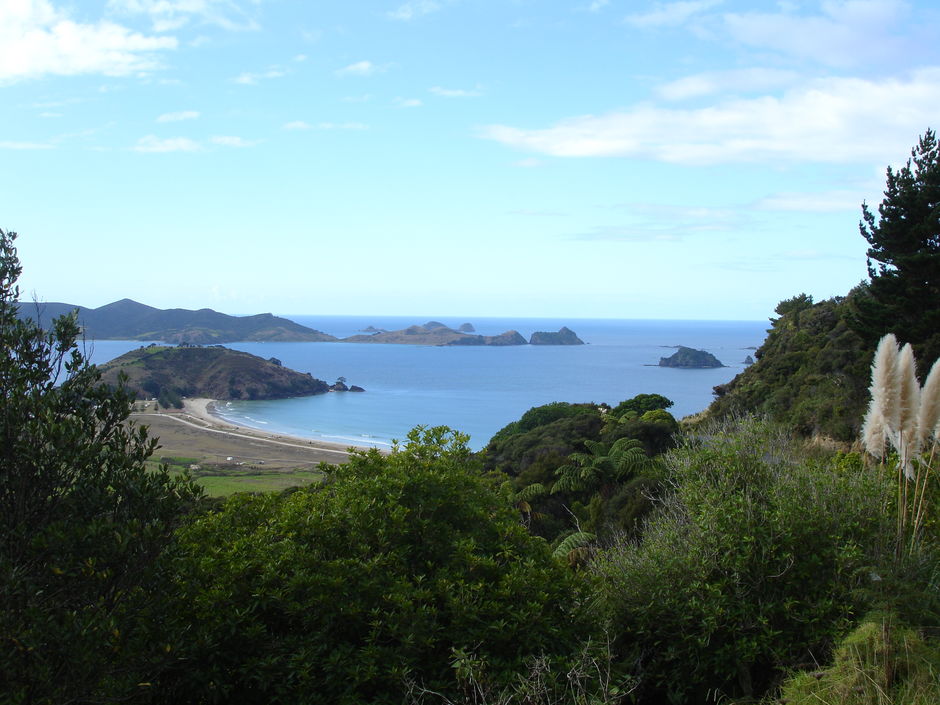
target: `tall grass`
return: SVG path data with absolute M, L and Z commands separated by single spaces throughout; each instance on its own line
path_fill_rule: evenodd
M 922 389 L 916 377 L 916 363 L 910 343 L 899 349 L 895 336 L 889 333 L 880 340 L 872 365 L 871 400 L 862 429 L 862 441 L 867 452 L 881 461 L 882 466 L 891 468 L 896 472 L 898 505 L 897 530 L 897 552 L 901 552 L 906 544 L 910 552 L 921 538 L 928 508 L 928 490 L 935 471 L 938 442 L 940 438 L 940 360 L 935 362 Z M 885 452 L 888 445 L 894 447 L 895 455 L 889 457 Z M 929 453 L 924 450 L 928 443 L 930 448 Z

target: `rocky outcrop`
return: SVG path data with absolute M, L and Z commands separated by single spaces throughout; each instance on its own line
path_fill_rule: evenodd
M 546 332 L 538 331 L 533 333 L 528 342 L 532 345 L 583 345 L 584 343 L 572 330 L 566 327 L 563 327 L 556 332 Z
M 717 368 L 725 366 L 713 355 L 703 350 L 697 350 L 679 345 L 677 352 L 667 358 L 660 358 L 659 365 L 663 367 L 686 368 Z
M 460 332 L 469 333 L 475 333 L 475 328 L 471 323 L 467 322 L 459 326 L 457 330 Z

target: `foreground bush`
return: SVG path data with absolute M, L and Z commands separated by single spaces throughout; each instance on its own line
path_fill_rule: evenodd
M 576 579 L 552 559 L 546 542 L 529 537 L 506 500 L 491 489 L 461 437 L 441 428 L 409 435 L 409 444 L 386 457 L 375 451 L 354 454 L 348 466 L 333 468 L 327 484 L 279 496 L 235 496 L 219 511 L 201 519 L 181 534 L 189 554 L 181 569 L 190 649 L 178 672 L 158 688 L 166 702 L 287 703 L 317 702 L 346 703 L 402 702 L 409 684 L 447 694 L 459 690 L 456 669 L 471 660 L 494 688 L 513 681 L 533 657 L 546 656 L 555 663 L 578 651 L 580 638 L 591 635 Z
M 719 695 L 750 696 L 765 693 L 785 669 L 824 658 L 832 642 L 860 606 L 857 590 L 869 581 L 871 562 L 890 552 L 892 521 L 885 512 L 889 483 L 851 456 L 823 465 L 796 456 L 788 438 L 764 422 L 749 421 L 738 428 L 702 435 L 666 457 L 674 492 L 647 526 L 640 543 L 624 542 L 606 551 L 597 561 L 597 571 L 604 580 L 621 669 L 639 678 L 641 702 L 699 702 Z

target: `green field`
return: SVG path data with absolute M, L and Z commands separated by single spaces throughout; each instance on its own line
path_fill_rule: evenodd
M 204 488 L 208 496 L 215 497 L 225 496 L 240 492 L 255 492 L 278 491 L 291 487 L 305 485 L 322 480 L 324 474 L 317 470 L 300 469 L 296 470 L 261 470 L 255 466 L 245 467 L 204 466 L 197 470 L 189 470 L 190 465 L 197 464 L 197 458 L 161 458 L 173 474 L 188 473 L 198 484 Z M 162 463 L 152 460 L 149 464 L 155 469 Z

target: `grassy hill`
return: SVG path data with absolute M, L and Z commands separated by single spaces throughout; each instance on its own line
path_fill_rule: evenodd
M 191 396 L 227 400 L 252 399 L 274 399 L 321 394 L 330 390 L 326 382 L 282 366 L 278 363 L 243 352 L 220 347 L 197 348 L 152 346 L 131 351 L 102 366 L 103 382 L 116 385 L 120 373 L 127 375 L 127 386 L 142 397 L 158 397 L 165 393 L 175 396 Z
M 104 340 L 157 340 L 170 343 L 210 344 L 239 341 L 324 342 L 336 341 L 335 337 L 268 313 L 249 316 L 231 316 L 207 308 L 198 310 L 176 309 L 161 310 L 129 299 L 121 300 L 93 309 L 62 303 L 31 304 L 19 303 L 19 316 L 31 318 L 45 326 L 56 317 L 78 309 L 78 321 L 86 338 Z

